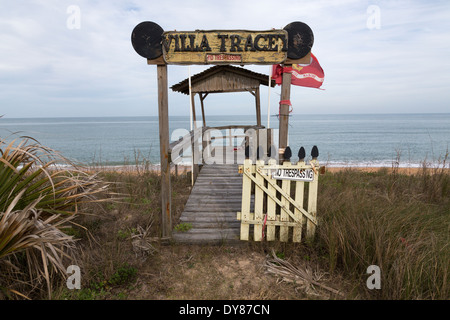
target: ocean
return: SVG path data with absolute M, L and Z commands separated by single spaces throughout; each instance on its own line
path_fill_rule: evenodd
M 444 114 L 356 114 L 324 115 L 292 115 L 289 120 L 289 145 L 292 149 L 294 162 L 300 145 L 304 147 L 308 156 L 314 144 L 319 148 L 319 164 L 328 166 L 391 167 L 399 160 L 399 167 L 419 167 L 425 162 L 431 166 L 441 165 L 448 150 L 450 138 L 450 113 Z M 133 164 L 137 161 L 147 160 L 154 164 L 159 164 L 159 140 L 158 117 L 41 118 L 0 118 L 0 138 L 10 141 L 21 136 L 31 136 L 42 144 L 58 151 L 67 158 L 86 165 L 114 165 Z M 255 116 L 239 116 L 208 116 L 206 125 L 210 126 L 241 125 L 256 125 Z M 190 129 L 189 116 L 174 116 L 169 119 L 169 132 L 174 140 L 179 138 L 175 133 Z M 270 128 L 278 129 L 278 117 L 270 117 Z M 267 116 L 262 115 L 263 126 L 267 124 Z M 190 162 L 188 156 L 184 162 Z

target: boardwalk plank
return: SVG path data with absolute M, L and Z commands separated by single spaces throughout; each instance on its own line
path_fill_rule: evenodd
M 173 238 L 176 242 L 187 243 L 239 243 L 240 223 L 237 219 L 237 212 L 240 211 L 241 203 L 242 181 L 242 175 L 238 174 L 238 165 L 205 165 L 201 170 L 180 218 L 180 222 L 185 223 L 190 223 L 193 227 L 186 232 L 178 232 L 174 231 Z

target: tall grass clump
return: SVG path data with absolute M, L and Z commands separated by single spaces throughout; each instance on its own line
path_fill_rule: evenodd
M 12 299 L 31 296 L 36 297 L 51 296 L 53 275 L 65 276 L 66 267 L 75 262 L 74 239 L 63 231 L 78 213 L 82 203 L 95 201 L 95 196 L 107 188 L 95 175 L 90 175 L 79 170 L 68 160 L 55 151 L 40 144 L 31 138 L 25 137 L 20 139 L 15 139 L 8 143 L 5 138 L 0 140 L 0 294 Z
M 318 243 L 325 250 L 328 267 L 331 273 L 340 271 L 352 278 L 355 284 L 355 297 L 375 299 L 449 299 L 449 285 L 448 281 L 450 261 L 449 233 L 450 229 L 450 196 L 448 190 L 450 178 L 448 169 L 444 167 L 439 170 L 424 168 L 416 174 L 405 175 L 395 171 L 382 170 L 372 173 L 366 173 L 354 170 L 348 170 L 332 174 L 326 174 L 322 177 L 319 203 L 322 221 L 318 233 Z M 371 265 L 378 265 L 381 270 L 381 289 L 367 289 L 366 282 L 368 277 L 367 268 Z

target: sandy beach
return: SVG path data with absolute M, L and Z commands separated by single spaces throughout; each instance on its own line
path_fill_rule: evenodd
M 416 174 L 425 169 L 421 167 L 374 167 L 366 166 L 362 167 L 354 166 L 330 166 L 322 165 L 320 168 L 320 173 L 322 174 L 327 172 L 334 173 L 348 170 L 366 172 L 374 172 L 383 171 L 387 173 L 393 173 L 394 171 L 399 174 Z M 161 166 L 157 165 L 150 165 L 146 166 L 142 165 L 118 165 L 116 166 L 93 166 L 85 168 L 86 171 L 95 171 L 125 173 L 137 173 L 150 171 L 151 172 L 159 172 Z M 179 166 L 171 165 L 171 172 L 174 174 L 188 174 L 191 170 L 191 165 L 177 165 Z M 436 170 L 442 171 L 442 167 L 436 169 L 431 167 L 426 169 L 428 173 L 432 173 Z M 450 168 L 446 167 L 444 170 L 450 173 Z
M 386 172 L 391 173 L 395 171 L 400 174 L 416 174 L 420 171 L 424 169 L 423 168 L 417 167 L 401 167 L 397 168 L 387 167 L 326 167 L 325 165 L 325 172 L 329 172 L 333 173 L 340 172 L 346 170 L 352 170 L 364 172 L 375 172 L 382 171 L 386 170 Z

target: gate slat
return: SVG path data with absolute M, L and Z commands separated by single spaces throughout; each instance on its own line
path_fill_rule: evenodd
M 262 189 L 256 187 L 255 190 L 255 216 L 255 220 L 259 221 L 263 221 L 264 214 L 263 213 L 263 206 L 264 194 Z M 262 239 L 262 234 L 263 226 L 257 223 L 254 227 L 254 241 L 261 241 Z M 264 178 L 259 174 L 256 174 L 256 180 L 258 184 L 264 184 Z M 256 172 L 258 173 L 258 167 L 264 165 L 264 161 L 259 160 L 257 161 L 256 162 Z
M 252 180 L 245 174 L 243 174 L 242 191 L 241 217 L 244 220 L 250 219 L 250 214 L 251 194 Z M 249 240 L 249 223 L 241 223 L 240 238 L 242 240 Z M 243 167 L 244 172 L 251 172 L 252 166 L 252 161 L 249 159 L 245 159 Z
M 316 179 L 309 184 L 308 203 L 308 210 L 307 210 L 312 217 L 316 218 L 317 204 L 318 181 L 318 176 L 316 173 Z M 316 225 L 313 223 L 308 219 L 307 224 L 307 229 L 306 234 L 307 232 L 307 238 L 311 238 L 313 237 L 315 233 Z M 315 167 L 318 167 L 318 163 L 317 160 L 311 160 L 311 164 Z
M 268 188 L 267 205 L 267 220 L 270 221 L 276 221 L 276 205 L 275 201 L 271 198 L 271 196 L 275 197 L 276 195 L 276 191 L 274 187 L 269 183 L 268 182 L 267 190 Z M 277 238 L 275 238 L 275 233 L 276 227 L 272 225 L 268 225 L 267 228 L 267 233 L 266 237 L 267 241 L 273 241 Z M 276 160 L 272 159 L 270 160 L 269 161 L 269 165 L 276 165 Z
M 302 232 L 303 220 L 303 216 L 301 212 L 296 208 L 294 208 L 294 215 L 298 217 L 300 221 L 298 226 L 293 228 L 293 242 L 300 242 L 301 240 Z M 301 181 L 297 181 L 296 183 L 295 190 L 295 201 L 300 204 L 301 207 L 304 207 L 304 192 L 305 182 Z M 298 162 L 298 165 L 305 165 L 305 161 L 300 161 L 302 162 Z
M 280 226 L 280 241 L 285 242 L 289 241 L 288 240 L 288 236 L 289 228 L 286 226 Z M 282 179 L 281 188 L 286 194 L 290 194 L 291 181 L 289 180 L 283 180 Z M 286 222 L 290 221 L 289 216 L 286 212 L 285 210 L 281 210 L 280 215 L 280 221 L 284 221 Z M 286 197 L 282 197 L 281 201 L 283 205 L 289 209 L 290 203 Z M 282 166 L 285 168 L 291 167 L 291 163 L 288 161 L 284 162 Z

